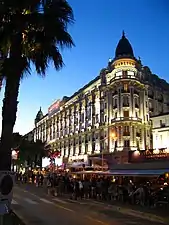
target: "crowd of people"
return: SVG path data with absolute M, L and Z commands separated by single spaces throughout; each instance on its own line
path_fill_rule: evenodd
M 134 204 L 138 204 L 143 206 L 156 207 L 159 205 L 164 205 L 169 207 L 169 186 L 166 184 L 162 186 L 155 186 L 150 182 L 141 182 L 135 183 L 128 179 L 122 181 L 120 185 L 117 180 L 115 180 L 110 177 L 94 177 L 90 176 L 86 177 L 76 177 L 68 173 L 62 174 L 50 173 L 45 177 L 39 172 L 36 176 L 32 173 L 31 177 L 27 178 L 26 174 L 24 174 L 19 178 L 23 182 L 27 182 L 31 180 L 32 183 L 36 183 L 36 187 L 43 186 L 47 189 L 48 195 L 61 196 L 65 194 L 71 196 L 69 197 L 76 200 L 81 199 L 91 199 L 107 201 L 119 201 L 125 203 Z

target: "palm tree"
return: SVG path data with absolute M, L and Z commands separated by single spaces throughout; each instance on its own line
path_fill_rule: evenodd
M 33 163 L 35 167 L 37 166 L 41 167 L 42 162 L 42 158 L 48 156 L 48 152 L 45 147 L 45 143 L 44 143 L 40 140 L 35 141 L 37 142 L 25 140 L 24 137 L 21 142 L 19 147 L 18 148 L 19 152 L 18 159 L 18 165 L 26 163 L 24 162 L 26 161 L 29 167 L 32 167 Z
M 67 29 L 69 24 L 74 21 L 72 9 L 66 0 L 24 0 L 20 1 L 16 0 L 4 0 L 0 2 L 0 51 L 7 56 L 4 61 L 2 66 L 1 73 L 6 80 L 5 92 L 4 96 L 2 112 L 2 128 L 0 150 L 0 170 L 11 170 L 11 148 L 13 128 L 16 120 L 17 107 L 18 103 L 17 101 L 18 97 L 20 81 L 23 75 L 31 72 L 31 65 L 34 65 L 38 74 L 45 76 L 45 72 L 49 65 L 50 60 L 53 62 L 56 70 L 62 69 L 63 63 L 62 56 L 59 50 L 64 47 L 71 47 L 74 45 L 71 37 Z

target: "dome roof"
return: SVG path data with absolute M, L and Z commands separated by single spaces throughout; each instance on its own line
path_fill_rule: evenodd
M 134 56 L 133 50 L 131 45 L 127 38 L 125 36 L 124 30 L 123 33 L 122 37 L 119 42 L 116 48 L 115 54 L 115 58 L 123 57 L 124 56 L 128 56 L 133 58 Z
M 43 113 L 41 109 L 41 106 L 40 109 L 37 114 L 35 120 L 37 122 L 39 122 L 43 117 Z

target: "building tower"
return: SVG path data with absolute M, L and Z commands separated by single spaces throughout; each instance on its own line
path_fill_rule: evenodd
M 37 114 L 34 122 L 35 122 L 34 138 L 34 141 L 38 140 L 42 140 L 42 127 L 41 126 L 37 127 L 37 123 L 42 120 L 43 116 L 44 117 L 41 107 L 40 108 Z
M 148 99 L 146 88 L 142 81 L 141 62 L 135 58 L 132 47 L 130 43 L 123 32 L 122 38 L 120 40 L 117 46 L 115 53 L 115 57 L 111 64 L 111 76 L 109 75 L 107 76 L 111 77 L 109 82 L 112 90 L 112 102 L 110 106 L 112 105 L 112 109 L 110 111 L 110 118 L 109 116 L 111 126 L 109 132 L 110 140 L 109 138 L 110 152 L 143 149 L 150 147 L 150 131 L 149 120 Z M 113 132 L 113 139 L 111 136 Z

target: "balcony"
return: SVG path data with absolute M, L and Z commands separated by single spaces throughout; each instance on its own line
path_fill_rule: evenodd
M 139 77 L 131 75 L 128 75 L 124 76 L 116 76 L 112 78 L 110 82 L 113 82 L 117 80 L 118 81 L 119 80 L 123 80 L 121 79 L 126 80 L 130 79 L 135 80 L 140 80 Z
M 125 89 L 121 89 L 121 93 L 128 93 L 129 94 L 130 93 L 130 89 L 128 87 L 125 91 Z
M 133 121 L 141 123 L 142 121 L 142 119 L 137 117 L 118 117 L 113 119 L 112 118 L 111 123 L 121 122 L 125 121 L 123 122 L 128 121 L 132 121 L 133 123 Z

